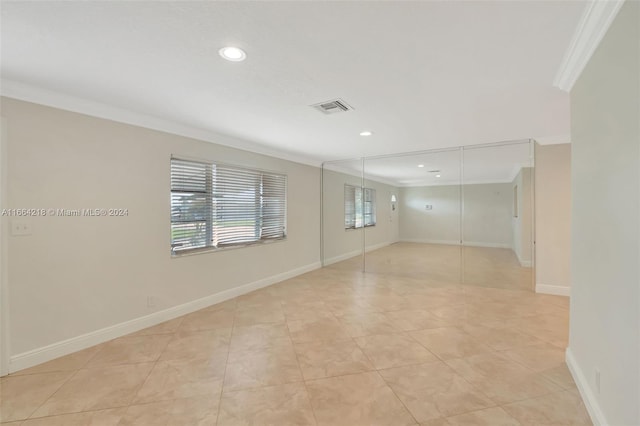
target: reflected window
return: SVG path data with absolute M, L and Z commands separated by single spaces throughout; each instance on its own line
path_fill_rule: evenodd
M 345 229 L 353 229 L 370 226 L 375 226 L 376 222 L 376 193 L 375 189 L 358 187 L 346 184 L 344 192 L 345 222 Z

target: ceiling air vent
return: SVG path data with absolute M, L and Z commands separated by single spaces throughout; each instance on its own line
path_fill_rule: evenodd
M 349 111 L 354 109 L 344 101 L 340 99 L 335 99 L 333 100 L 327 101 L 312 105 L 311 106 L 316 109 L 326 114 L 331 114 Z

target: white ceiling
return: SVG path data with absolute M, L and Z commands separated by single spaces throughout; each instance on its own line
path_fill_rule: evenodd
M 361 177 L 363 166 L 365 178 L 397 186 L 423 186 L 489 183 L 501 183 L 512 182 L 519 171 L 522 167 L 530 167 L 534 165 L 532 147 L 526 140 L 515 143 L 490 146 L 465 148 L 462 152 L 458 149 L 421 153 L 413 153 L 404 155 L 369 159 L 365 159 L 364 166 L 361 160 L 343 160 L 326 163 L 325 168 Z
M 529 138 L 569 140 L 569 97 L 551 85 L 586 3 L 582 1 L 532 1 L 296 2 L 1 2 L 1 72 L 4 83 L 16 82 L 152 116 L 192 128 L 235 136 L 278 151 L 317 160 L 326 160 Z M 325 115 L 307 106 L 340 96 L 356 110 L 336 115 Z M 245 48 L 249 58 L 240 64 L 220 59 L 217 49 L 230 44 Z M 357 134 L 370 129 L 375 135 L 364 139 Z

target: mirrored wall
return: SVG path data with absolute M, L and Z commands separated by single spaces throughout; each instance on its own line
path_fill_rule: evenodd
M 415 286 L 434 286 L 457 284 L 533 291 L 534 164 L 533 141 L 523 141 L 328 162 L 323 165 L 322 185 L 322 254 L 324 267 L 351 276 L 358 273 L 387 278 L 402 277 L 402 282 Z

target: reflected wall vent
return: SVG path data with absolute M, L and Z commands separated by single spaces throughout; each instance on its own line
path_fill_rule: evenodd
M 335 99 L 315 104 L 310 106 L 326 114 L 332 114 L 350 111 L 354 109 L 349 105 L 342 99 Z

